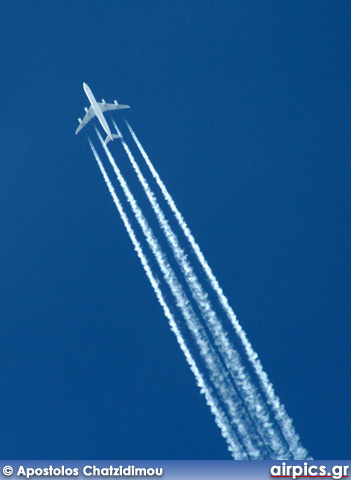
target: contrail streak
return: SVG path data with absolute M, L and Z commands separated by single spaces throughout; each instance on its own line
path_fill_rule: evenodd
M 211 380 L 216 387 L 226 405 L 232 421 L 236 426 L 238 435 L 248 454 L 251 459 L 263 459 L 263 453 L 258 447 L 262 442 L 255 432 L 253 427 L 244 410 L 243 406 L 234 389 L 228 380 L 227 373 L 223 368 L 212 345 L 207 336 L 206 332 L 201 324 L 192 308 L 188 299 L 183 290 L 151 229 L 114 160 L 110 152 L 97 129 L 96 132 L 127 199 L 151 249 L 167 283 L 185 320 L 187 325 L 193 336 L 200 351 L 202 358 L 208 369 Z
M 261 389 L 265 396 L 274 416 L 275 420 L 279 426 L 283 435 L 287 442 L 295 460 L 303 460 L 308 458 L 308 452 L 301 444 L 300 439 L 293 426 L 292 421 L 287 414 L 284 406 L 280 401 L 279 397 L 275 393 L 273 386 L 264 370 L 256 352 L 254 350 L 229 303 L 224 293 L 196 241 L 174 201 L 153 165 L 129 123 L 125 121 L 130 133 L 145 161 L 152 175 L 157 183 L 163 194 L 165 199 L 179 224 L 185 236 L 189 242 L 211 285 L 217 296 L 222 307 L 230 321 L 244 348 L 248 358 L 257 376 Z
M 193 270 L 176 236 L 169 225 L 148 183 L 143 175 L 128 146 L 122 137 L 122 144 L 141 184 L 149 200 L 161 227 L 170 245 L 176 259 L 205 320 L 217 347 L 233 380 L 235 385 L 244 401 L 250 416 L 255 423 L 259 436 L 263 439 L 262 446 L 266 445 L 273 454 L 274 459 L 287 459 L 292 457 L 288 449 L 284 438 L 279 430 L 274 428 L 270 420 L 268 408 L 257 389 L 246 372 L 238 353 L 230 343 L 226 334 L 207 296 Z M 113 120 L 117 132 L 121 137 L 121 133 Z
M 110 193 L 121 217 L 125 227 L 146 274 L 167 319 L 168 319 L 171 329 L 174 333 L 180 347 L 183 352 L 202 394 L 204 394 L 207 404 L 210 408 L 215 418 L 216 423 L 220 430 L 228 445 L 228 449 L 232 454 L 234 459 L 248 459 L 248 458 L 225 415 L 206 380 L 199 370 L 196 363 L 187 346 L 173 315 L 170 310 L 165 300 L 161 289 L 155 276 L 150 268 L 149 263 L 140 243 L 137 239 L 134 231 L 126 214 L 104 167 L 90 139 L 88 139 L 91 148 L 100 170 Z

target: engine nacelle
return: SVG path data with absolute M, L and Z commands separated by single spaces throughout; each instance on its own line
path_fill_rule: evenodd
M 81 124 L 82 123 L 82 119 L 80 118 L 78 118 L 79 123 Z
M 88 113 L 88 108 L 86 107 L 84 107 L 85 112 Z
M 118 104 L 117 100 L 114 100 L 114 104 L 117 105 L 118 105 Z
M 102 103 L 105 104 L 106 104 L 106 102 L 103 98 L 102 100 Z

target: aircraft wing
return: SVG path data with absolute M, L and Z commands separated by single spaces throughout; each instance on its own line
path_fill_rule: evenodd
M 102 112 L 121 109 L 130 108 L 130 107 L 126 105 L 122 105 L 115 103 L 110 103 L 98 102 L 99 107 L 100 107 Z
M 82 121 L 75 132 L 75 134 L 78 134 L 81 129 L 95 116 L 95 113 L 91 105 L 88 111 L 85 115 Z

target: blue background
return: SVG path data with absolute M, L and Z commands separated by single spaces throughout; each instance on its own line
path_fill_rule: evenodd
M 303 444 L 316 459 L 350 457 L 350 271 L 349 248 L 350 227 L 349 198 L 350 168 L 350 38 L 351 8 L 348 2 L 198 1 L 87 1 L 33 2 L 10 0 L 0 5 L 1 39 L 1 159 L 0 166 L 1 256 L 0 455 L 4 458 L 53 458 L 229 459 L 229 453 L 149 285 L 101 177 L 83 134 L 73 136 L 87 102 L 81 83 L 86 81 L 97 97 L 132 105 L 128 118 L 175 199 L 211 265 L 302 438 Z M 127 160 L 114 144 L 114 154 L 127 166 Z

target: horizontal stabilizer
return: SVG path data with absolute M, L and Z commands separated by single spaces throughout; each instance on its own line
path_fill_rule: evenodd
M 106 146 L 109 142 L 110 141 L 115 139 L 122 138 L 121 135 L 115 134 L 111 134 L 111 136 L 108 135 L 105 140 L 105 144 Z

